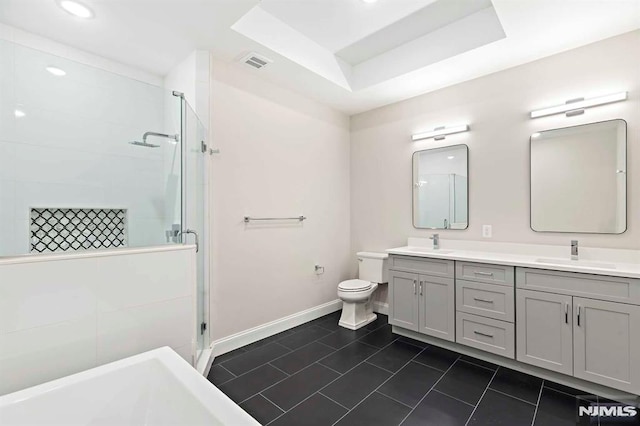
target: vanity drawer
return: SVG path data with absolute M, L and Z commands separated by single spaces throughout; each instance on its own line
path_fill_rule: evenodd
M 456 342 L 462 344 L 509 358 L 513 359 L 515 351 L 515 339 L 514 324 L 489 318 L 482 317 L 457 311 L 456 320 Z
M 514 322 L 515 305 L 514 300 L 514 288 L 505 286 L 475 282 L 463 280 L 456 280 L 456 309 L 459 311 L 509 322 Z
M 435 259 L 407 256 L 391 255 L 389 262 L 389 268 L 395 270 L 400 271 L 411 272 L 436 276 L 454 278 L 454 260 Z
M 456 278 L 460 279 L 504 285 L 514 285 L 514 267 L 510 266 L 497 265 L 466 262 L 456 262 Z
M 517 279 L 517 288 L 555 293 L 631 304 L 640 305 L 640 279 L 586 274 L 584 273 L 566 272 L 518 267 L 516 271 Z

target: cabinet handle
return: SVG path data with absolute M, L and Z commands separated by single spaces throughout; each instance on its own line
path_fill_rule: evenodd
M 488 303 L 492 303 L 490 304 L 496 303 L 492 300 L 491 300 L 479 298 L 474 297 L 473 299 L 476 301 Z
M 422 297 L 423 293 L 423 283 L 421 280 L 419 285 L 420 287 L 420 294 Z
M 416 287 L 417 281 L 415 280 L 413 280 L 413 285 L 414 295 L 418 294 L 417 293 Z
M 568 324 L 569 324 L 568 319 L 568 303 L 565 303 L 565 323 Z
M 493 273 L 491 272 L 474 271 L 474 274 L 479 275 L 491 277 L 493 277 Z
M 580 316 L 581 318 L 581 307 L 582 306 L 578 305 L 577 314 L 577 326 L 580 327 L 581 325 Z
M 474 334 L 475 334 L 486 337 L 490 338 L 494 338 L 494 335 L 481 332 L 474 330 Z

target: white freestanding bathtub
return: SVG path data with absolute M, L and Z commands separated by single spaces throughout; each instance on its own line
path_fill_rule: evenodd
M 164 347 L 0 397 L 0 426 L 26 425 L 63 425 L 67 426 L 86 425 L 122 426 L 131 425 L 260 425 L 256 421 L 194 369 L 170 348 Z

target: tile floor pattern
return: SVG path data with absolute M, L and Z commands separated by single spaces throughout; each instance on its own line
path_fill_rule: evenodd
M 599 401 L 597 396 L 583 395 L 580 391 L 397 335 L 392 333 L 386 315 L 379 315 L 375 322 L 355 332 L 337 326 L 339 311 L 223 355 L 216 358 L 208 379 L 262 424 L 275 426 L 288 425 L 303 426 L 340 425 L 395 426 L 455 425 L 556 426 L 595 425 L 603 426 L 619 424 L 603 418 L 582 417 L 577 423 L 577 406 Z

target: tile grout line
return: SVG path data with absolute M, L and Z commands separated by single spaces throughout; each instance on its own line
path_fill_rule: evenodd
M 516 400 L 522 402 L 523 402 L 529 405 L 535 406 L 537 405 L 533 403 L 520 398 L 506 393 L 502 391 L 492 388 L 488 389 L 499 394 L 500 394 Z
M 377 390 L 373 393 L 378 393 L 400 404 L 410 409 L 411 410 L 413 410 L 414 407 L 412 407 L 409 405 L 396 399 L 396 398 L 390 396 L 379 390 Z
M 416 405 L 402 420 L 399 424 L 402 425 L 406 420 L 415 410 L 422 402 L 431 392 L 431 391 L 435 390 L 435 387 L 453 367 L 458 361 L 461 357 L 459 355 L 444 373 L 440 377 L 425 394 Z
M 328 369 L 337 373 L 337 374 L 344 375 L 344 374 L 334 369 L 323 364 L 321 364 L 317 361 L 314 363 L 317 364 Z
M 541 397 L 544 387 L 545 380 L 543 378 L 541 385 L 534 413 L 532 420 L 531 426 L 535 425 L 535 421 L 537 414 L 541 398 Z
M 422 362 L 418 361 L 414 359 L 414 360 L 411 361 L 425 367 L 428 367 L 439 372 L 444 372 L 447 370 L 442 370 L 433 366 L 426 364 Z M 454 361 L 455 363 L 455 360 Z
M 371 392 L 367 395 L 350 410 L 341 417 L 335 422 L 334 422 L 332 426 L 335 425 L 348 415 L 372 395 L 375 393 L 391 379 L 396 376 L 397 372 L 392 374 Z M 399 369 L 397 370 L 400 371 L 405 368 L 408 364 L 412 362 L 412 360 L 423 352 L 427 348 L 423 348 L 418 352 Z M 397 340 L 395 339 L 385 347 L 389 346 Z M 370 358 L 366 358 L 368 359 L 363 362 L 365 362 Z
M 499 368 L 495 370 L 493 375 L 487 385 L 484 391 L 476 404 L 467 421 L 464 426 L 467 426 L 473 417 L 473 416 L 481 402 L 487 392 L 499 369 Z
M 339 350 L 329 345 L 324 343 L 319 340 L 317 340 L 313 342 L 315 342 L 325 346 L 329 348 L 330 348 L 335 351 Z M 328 337 L 332 335 L 334 333 L 332 333 L 327 336 L 324 336 L 327 337 Z M 324 337 L 323 338 L 320 339 L 324 339 Z M 347 346 L 346 344 L 345 346 Z
M 270 361 L 269 363 L 265 364 L 270 366 L 287 375 L 287 376 L 291 376 L 292 375 L 274 365 L 270 364 L 272 363 Z
M 436 392 L 455 400 L 465 404 L 471 407 L 475 407 L 473 404 L 469 403 L 458 398 L 450 395 L 437 389 L 433 389 L 433 392 Z
M 363 362 L 365 363 L 378 368 L 393 375 L 394 375 L 397 373 L 379 366 L 372 363 L 367 360 Z M 401 367 L 404 368 L 404 367 L 405 366 Z
M 365 362 L 370 358 L 374 356 L 392 344 L 396 339 L 395 339 L 389 343 L 382 348 L 374 348 L 378 349 L 368 357 L 357 364 L 348 370 L 344 373 L 322 387 L 315 392 L 292 407 L 287 412 L 292 410 L 303 403 L 317 393 L 319 393 L 324 389 L 356 368 Z M 285 414 L 277 417 L 267 424 L 268 425 L 275 421 L 279 418 Z M 324 364 L 319 364 L 320 360 L 310 365 L 317 364 L 324 367 Z M 330 353 L 327 357 L 331 355 Z
M 340 403 L 336 401 L 330 397 L 324 394 L 320 391 L 319 391 L 314 394 L 317 394 L 321 395 L 324 397 L 335 403 L 348 411 L 349 409 L 349 408 Z
M 284 413 L 282 414 L 286 413 L 286 411 L 274 402 L 271 400 L 266 396 L 260 393 L 255 396 L 260 396 L 267 400 L 267 401 L 279 409 Z
M 238 376 L 229 370 L 221 364 L 217 364 L 226 371 L 230 373 L 233 377 L 233 378 L 229 380 L 232 380 L 234 378 L 238 377 Z

